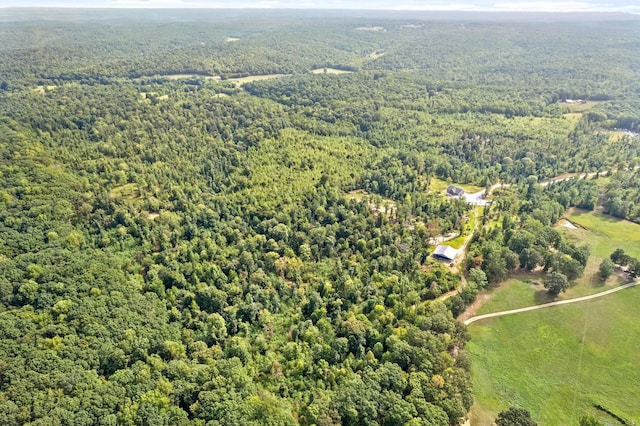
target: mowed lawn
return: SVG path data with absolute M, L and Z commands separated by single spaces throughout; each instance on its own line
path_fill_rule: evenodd
M 640 339 L 640 322 L 637 317 L 640 295 L 640 286 L 592 301 L 480 321 L 469 326 L 472 339 L 468 346 L 473 358 L 473 374 L 476 403 L 472 411 L 472 425 L 490 425 L 496 414 L 510 405 L 528 408 L 540 425 L 576 424 L 584 413 L 595 415 L 608 424 L 617 424 L 612 418 L 593 408 L 594 404 L 602 405 L 624 418 L 640 423 Z M 595 213 L 576 211 L 568 219 L 582 227 L 576 230 L 561 228 L 563 233 L 572 240 L 590 244 L 592 255 L 583 278 L 577 280 L 572 288 L 559 298 L 571 298 L 602 291 L 609 287 L 625 282 L 614 275 L 604 284 L 597 275 L 599 262 L 619 246 L 632 256 L 640 257 L 640 225 Z M 541 285 L 543 278 L 541 273 L 520 273 L 493 291 L 491 298 L 477 313 L 494 312 L 543 303 L 551 301 Z

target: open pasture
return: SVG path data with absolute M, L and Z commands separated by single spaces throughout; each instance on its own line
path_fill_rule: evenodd
M 635 367 L 640 359 L 640 326 L 634 314 L 640 301 L 640 288 L 634 287 L 600 299 L 480 321 L 469 326 L 472 339 L 468 346 L 474 362 L 473 373 L 476 403 L 471 413 L 471 425 L 489 425 L 498 413 L 509 406 L 519 406 L 528 409 L 539 424 L 576 424 L 582 415 L 591 414 L 607 424 L 615 424 L 612 417 L 595 408 L 598 404 L 629 421 L 640 421 L 640 410 L 636 403 L 640 396 L 640 371 Z M 627 281 L 616 274 L 603 283 L 597 273 L 601 261 L 617 248 L 622 248 L 632 256 L 640 256 L 640 225 L 593 212 L 575 210 L 568 216 L 571 222 L 578 225 L 577 229 L 557 227 L 571 239 L 590 245 L 591 255 L 583 276 L 574 282 L 572 287 L 557 299 L 568 299 L 599 292 L 606 288 L 623 284 Z M 489 299 L 476 313 L 482 314 L 546 303 L 552 301 L 541 284 L 543 279 L 542 272 L 522 273 L 515 275 L 490 293 Z

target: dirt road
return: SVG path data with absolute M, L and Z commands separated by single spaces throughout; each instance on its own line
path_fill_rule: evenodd
M 589 179 L 594 177 L 599 173 L 602 175 L 618 172 L 615 169 L 610 171 L 591 172 L 567 173 L 538 183 L 541 186 L 547 186 L 553 183 L 574 179 Z M 464 193 L 463 198 L 470 204 L 482 206 L 486 205 L 490 202 L 484 199 L 487 190 L 485 189 L 474 193 Z M 492 185 L 489 189 L 489 194 L 496 189 L 503 187 L 508 187 L 512 184 L 504 183 L 499 183 Z M 637 166 L 632 169 L 635 170 L 640 169 L 640 166 Z
M 464 325 L 468 325 L 479 320 L 508 315 L 525 312 L 562 305 L 581 302 L 601 297 L 635 286 L 640 285 L 640 280 L 602 292 L 587 296 L 580 297 L 572 299 L 564 300 L 522 308 L 475 316 L 464 321 Z

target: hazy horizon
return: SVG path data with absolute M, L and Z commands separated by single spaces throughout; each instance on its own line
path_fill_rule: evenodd
M 177 8 L 248 9 L 330 9 L 373 10 L 395 10 L 489 12 L 613 12 L 640 14 L 640 5 L 630 0 L 610 0 L 596 1 L 592 0 L 572 1 L 536 1 L 502 0 L 489 1 L 485 0 L 461 0 L 454 2 L 438 0 L 403 0 L 399 2 L 391 2 L 387 0 L 350 0 L 346 1 L 334 0 L 244 0 L 231 2 L 215 0 L 96 0 L 89 5 L 79 0 L 0 0 L 0 8 L 56 8 L 60 7 L 67 8 Z

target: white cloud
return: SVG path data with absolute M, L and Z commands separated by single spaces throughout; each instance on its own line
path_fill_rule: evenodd
M 631 5 L 627 6 L 621 7 L 620 6 L 619 11 L 624 12 L 631 13 L 640 14 L 640 5 Z

